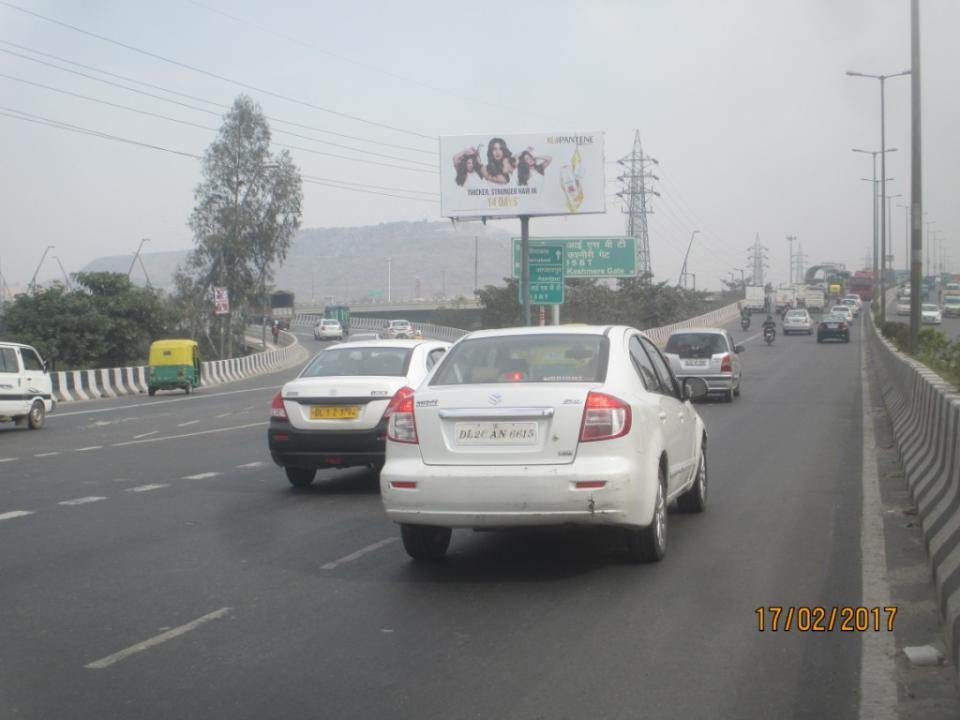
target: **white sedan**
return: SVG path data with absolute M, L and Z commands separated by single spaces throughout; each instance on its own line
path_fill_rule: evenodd
M 339 321 L 335 319 L 321 319 L 315 324 L 313 332 L 315 340 L 342 340 L 344 336 L 344 331 Z
M 901 296 L 897 298 L 896 309 L 896 314 L 899 316 L 909 316 L 911 312 L 911 304 L 909 296 Z
M 935 304 L 930 304 L 924 303 L 921 307 L 921 320 L 922 324 L 942 324 L 942 313 L 940 307 Z
M 395 395 L 387 411 L 387 459 L 381 475 L 381 495 L 388 518 L 400 524 L 405 550 L 416 560 L 436 560 L 446 553 L 453 528 L 493 528 L 571 524 L 613 526 L 621 531 L 627 556 L 634 561 L 660 561 L 666 550 L 667 504 L 674 500 L 684 512 L 703 512 L 707 494 L 706 429 L 690 400 L 706 395 L 706 383 L 698 377 L 678 382 L 660 351 L 637 329 L 620 326 L 568 326 L 477 331 L 457 342 L 419 389 L 403 388 Z
M 783 320 L 782 326 L 784 336 L 793 333 L 804 333 L 812 336 L 814 325 L 812 318 L 806 309 L 789 310 Z
M 848 323 L 852 325 L 854 317 L 853 310 L 849 305 L 843 304 L 837 304 L 831 308 L 827 314 L 834 314 L 843 315 Z

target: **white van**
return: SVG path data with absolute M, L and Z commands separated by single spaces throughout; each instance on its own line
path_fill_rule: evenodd
M 52 394 L 52 384 L 44 363 L 35 349 L 29 346 L 16 343 L 0 342 L 0 421 L 14 421 L 19 426 L 27 425 L 32 429 L 38 429 L 43 426 L 46 414 L 54 409 L 56 401 Z

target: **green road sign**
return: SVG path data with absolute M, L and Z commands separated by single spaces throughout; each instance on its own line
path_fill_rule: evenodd
M 547 305 L 562 304 L 564 300 L 564 260 L 565 250 L 563 244 L 556 243 L 552 244 L 541 244 L 535 247 L 530 247 L 529 252 L 530 286 L 530 300 L 532 304 Z M 523 300 L 521 287 L 520 301 L 521 305 Z
M 549 243 L 553 244 L 560 243 L 565 247 L 565 277 L 633 277 L 637 275 L 636 254 L 636 239 L 632 237 L 604 237 L 546 237 L 530 238 L 531 249 Z M 520 237 L 513 240 L 514 277 L 519 277 L 520 269 Z

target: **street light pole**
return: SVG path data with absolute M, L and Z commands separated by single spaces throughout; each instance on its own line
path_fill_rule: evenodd
M 677 285 L 680 286 L 682 280 L 686 274 L 687 262 L 694 238 L 696 234 L 701 232 L 693 229 L 684 258 Z
M 920 284 L 922 280 L 922 164 L 921 87 L 920 23 L 919 12 L 919 0 L 911 0 L 910 6 L 911 28 L 911 204 L 912 225 L 911 240 L 911 296 L 910 351 L 916 352 L 921 318 L 920 297 Z
M 795 235 L 787 235 L 786 239 L 789 245 L 789 284 L 793 285 L 794 279 L 794 261 L 793 242 L 797 239 Z
M 894 255 L 893 250 L 892 208 L 891 199 L 904 197 L 901 193 L 896 195 L 886 196 L 886 208 L 887 218 L 886 222 L 887 238 L 888 242 L 884 246 L 890 250 L 890 255 Z M 884 274 L 887 268 L 887 256 L 885 253 L 882 265 Z M 893 269 L 893 261 L 890 261 L 890 268 Z
M 880 247 L 878 238 L 877 215 L 877 172 L 876 161 L 877 155 L 884 155 L 888 152 L 896 152 L 897 148 L 884 149 L 877 151 L 870 151 L 857 148 L 853 148 L 852 151 L 863 154 L 868 154 L 872 156 L 873 166 L 873 218 L 872 222 L 873 232 L 873 283 L 875 288 L 876 286 L 880 268 L 879 259 Z M 862 178 L 864 181 L 869 179 Z
M 34 272 L 29 285 L 31 293 L 36 291 L 36 279 L 39 271 L 50 249 L 54 249 L 55 245 L 47 245 L 37 266 Z

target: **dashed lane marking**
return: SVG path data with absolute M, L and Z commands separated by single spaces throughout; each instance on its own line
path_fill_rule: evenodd
M 84 452 L 101 449 L 104 447 L 100 445 L 96 445 L 98 446 L 90 446 L 76 449 L 76 452 Z
M 157 434 L 161 431 L 157 430 L 154 430 L 149 432 L 133 436 L 134 440 L 140 439 Z
M 5 458 L 0 458 L 0 463 L 4 463 L 11 462 L 18 460 L 18 458 L 16 457 L 9 457 Z
M 196 420 L 189 421 L 182 423 L 178 424 L 177 427 L 185 427 L 194 425 L 199 423 L 201 421 L 198 419 Z
M 153 407 L 163 404 L 185 402 L 193 402 L 213 398 L 266 390 L 276 391 L 282 383 L 270 385 L 215 393 L 192 394 L 188 397 L 176 398 L 109 407 L 65 412 L 58 412 L 47 419 L 51 420 L 72 416 L 114 412 L 121 412 L 132 408 L 147 407 Z
M 238 469 L 249 469 L 259 467 L 265 465 L 265 462 L 261 461 L 257 461 L 248 463 L 235 466 Z
M 220 419 L 228 416 L 232 414 L 233 414 L 232 410 L 231 412 L 227 412 L 219 414 L 215 416 L 215 419 Z
M 34 455 L 35 458 L 39 458 L 55 456 L 62 454 L 60 451 L 51 451 L 53 452 L 38 453 Z
M 221 618 L 228 614 L 232 608 L 224 607 L 185 624 L 167 631 L 141 642 L 130 646 L 113 654 L 87 664 L 83 667 L 89 669 L 104 669 L 131 656 L 168 641 L 193 630 L 208 622 Z
M 367 546 L 336 560 L 321 566 L 321 570 L 333 570 L 339 566 L 353 561 L 367 554 L 377 550 L 396 541 L 398 537 L 390 537 Z
M 124 491 L 131 492 L 146 492 L 163 488 L 169 487 L 169 484 L 155 483 L 157 484 L 149 484 L 128 488 Z
M 190 433 L 169 436 L 153 437 L 116 443 L 111 446 L 115 447 L 121 447 L 138 444 L 193 437 L 210 434 L 219 433 L 265 426 L 269 424 L 267 421 L 259 422 L 236 426 L 206 430 Z
M 16 510 L 18 511 L 9 511 L 5 513 L 0 513 L 0 521 L 26 516 L 33 514 L 33 511 Z
M 205 479 L 218 476 L 222 474 L 221 472 L 206 472 L 193 475 L 187 476 L 182 477 L 181 479 L 186 480 L 196 480 Z
M 107 499 L 106 497 L 98 496 L 87 496 L 70 500 L 58 502 L 58 505 L 69 506 L 75 506 L 93 503 Z

